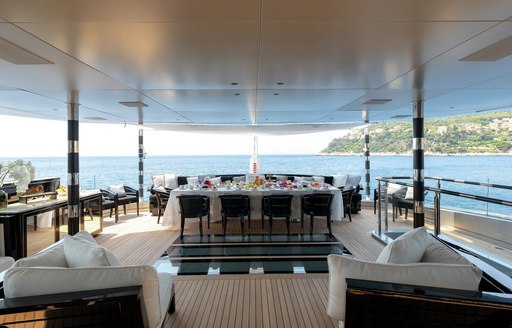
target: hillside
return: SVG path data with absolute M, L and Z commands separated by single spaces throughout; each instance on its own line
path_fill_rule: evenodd
M 429 120 L 425 120 L 425 154 L 512 154 L 512 112 L 499 112 L 494 113 L 460 117 Z M 372 154 L 412 154 L 412 122 L 393 123 L 378 123 L 370 126 L 370 150 Z M 364 146 L 364 129 L 357 129 L 342 137 L 333 139 L 326 148 L 321 151 L 322 154 L 361 154 Z

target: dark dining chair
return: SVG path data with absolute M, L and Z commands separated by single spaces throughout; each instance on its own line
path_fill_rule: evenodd
M 179 201 L 181 218 L 180 238 L 183 238 L 184 227 L 186 218 L 199 218 L 199 224 L 200 236 L 203 237 L 202 220 L 202 216 L 207 216 L 208 228 L 210 228 L 210 204 L 209 197 L 202 195 L 181 195 L 176 197 L 180 200 Z
M 155 194 L 157 202 L 158 213 L 158 217 L 157 221 L 158 225 L 160 222 L 160 218 L 167 205 L 170 195 L 170 193 L 166 191 L 161 191 L 155 190 Z
M 246 195 L 236 194 L 234 195 L 223 195 L 219 196 L 221 203 L 221 210 L 223 230 L 224 235 L 226 234 L 227 220 L 228 217 L 239 217 L 241 226 L 242 235 L 244 235 L 244 219 L 247 215 L 249 228 L 250 228 L 250 198 Z
M 272 235 L 273 217 L 283 217 L 286 219 L 287 233 L 290 234 L 290 225 L 291 209 L 292 195 L 271 195 L 262 197 L 262 228 L 264 225 L 263 221 L 265 216 L 269 216 L 269 235 Z
M 333 194 L 329 193 L 315 193 L 311 194 L 307 194 L 302 196 L 301 203 L 301 226 L 303 229 L 304 214 L 310 215 L 310 235 L 313 231 L 313 224 L 315 216 L 325 216 L 327 220 L 327 226 L 329 231 L 329 235 L 332 235 L 331 222 L 331 207 L 333 196 Z
M 342 191 L 343 204 L 344 210 L 343 217 L 345 218 L 348 211 L 349 218 L 349 221 L 352 222 L 351 214 L 352 210 L 352 205 L 353 207 L 352 200 L 353 196 L 356 190 L 357 189 L 353 187 L 353 188 L 346 190 Z

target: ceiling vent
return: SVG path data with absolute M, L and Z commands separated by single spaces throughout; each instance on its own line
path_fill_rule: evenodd
M 128 107 L 148 107 L 148 105 L 142 102 L 138 101 L 125 101 L 121 102 L 118 102 L 121 104 Z
M 391 99 L 371 99 L 363 103 L 365 105 L 379 105 L 387 103 L 393 100 Z
M 5 39 L 0 38 L 0 58 L 13 64 L 18 65 L 32 65 L 49 64 L 53 64 L 53 63 L 25 49 Z
M 461 61 L 496 61 L 505 57 L 512 55 L 512 36 L 503 39 L 482 49 L 475 52 L 459 60 Z

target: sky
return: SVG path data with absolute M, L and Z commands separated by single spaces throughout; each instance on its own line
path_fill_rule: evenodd
M 0 115 L 1 136 L 4 140 L 0 149 L 0 157 L 67 157 L 67 122 Z M 164 131 L 157 131 L 153 129 L 144 129 L 144 147 L 148 156 L 199 155 L 251 155 L 253 147 L 253 135 L 211 134 L 204 134 Z M 79 130 L 79 150 L 80 156 L 138 156 L 138 127 L 129 125 L 80 123 Z M 339 130 L 333 131 L 298 135 L 282 136 L 258 136 L 258 142 L 259 154 L 316 154 L 326 147 L 333 138 L 343 136 L 347 131 Z

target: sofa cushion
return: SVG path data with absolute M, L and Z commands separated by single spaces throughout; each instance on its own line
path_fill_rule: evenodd
M 119 262 L 116 258 L 113 253 L 98 245 L 82 238 L 72 236 L 68 236 L 63 239 L 64 253 L 69 268 L 71 268 L 105 266 L 120 266 Z
M 160 327 L 166 313 L 160 312 L 159 277 L 155 268 L 149 265 L 141 265 L 143 266 L 79 268 L 9 268 L 4 277 L 4 289 L 6 298 L 31 296 L 111 288 L 142 285 L 142 300 L 141 305 L 145 327 Z
M 344 187 L 346 184 L 348 176 L 346 175 L 333 175 L 333 181 L 332 186 L 338 188 Z
M 328 315 L 339 320 L 345 321 L 346 278 L 351 278 L 365 280 L 433 287 L 477 291 L 482 275 L 481 270 L 474 266 L 461 264 L 426 263 L 397 264 L 369 262 L 345 256 L 331 254 L 328 256 L 329 278 L 329 296 L 327 310 Z
M 460 264 L 464 264 L 471 265 L 472 263 L 454 250 L 448 247 L 433 237 L 429 235 L 429 243 L 424 252 L 421 262 L 444 263 Z
M 107 188 L 110 188 L 108 189 L 117 194 L 118 194 L 118 197 L 124 197 L 126 196 L 126 192 L 123 184 L 118 184 L 114 185 L 111 185 Z
M 420 262 L 426 249 L 429 244 L 428 234 L 424 226 L 409 231 L 403 234 L 387 245 L 382 251 L 376 261 L 382 263 L 413 263 Z

